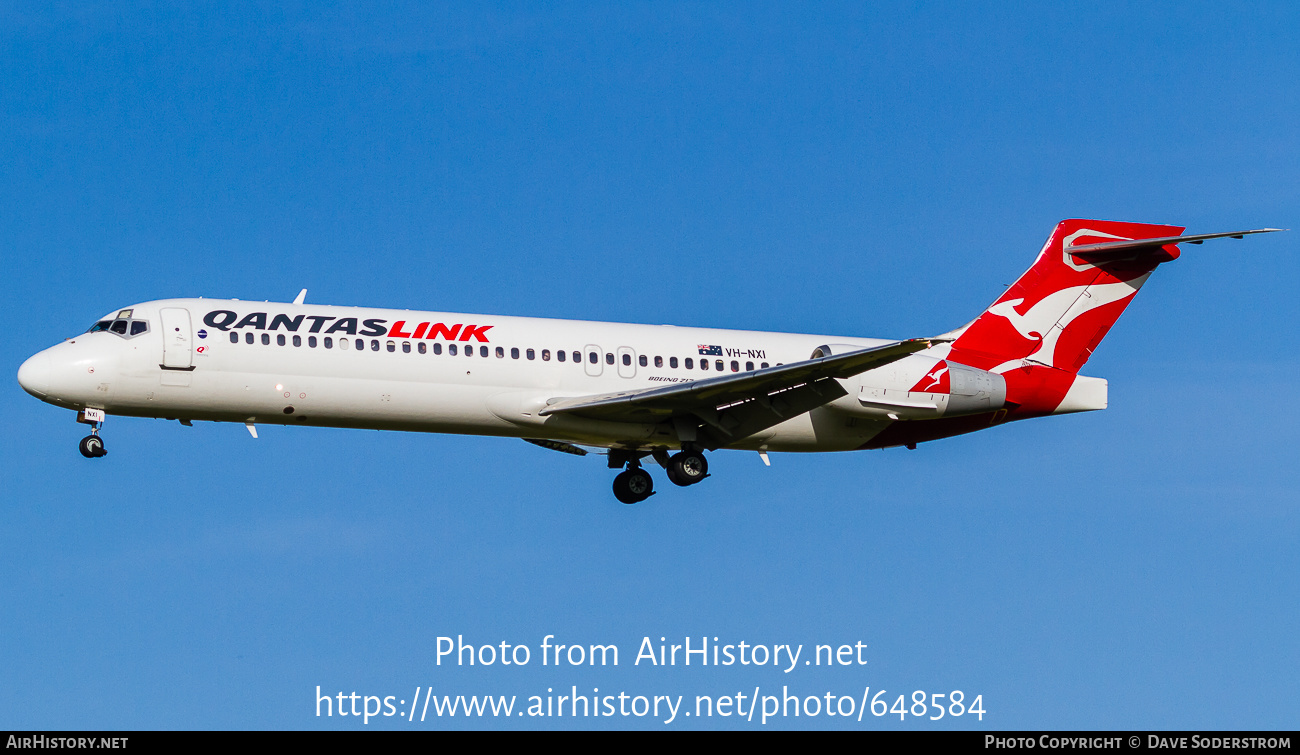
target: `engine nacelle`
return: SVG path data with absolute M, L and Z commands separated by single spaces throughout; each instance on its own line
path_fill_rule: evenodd
M 850 394 L 829 404 L 832 408 L 851 415 L 875 419 L 900 419 L 917 420 L 985 413 L 1003 408 L 1006 400 L 1006 382 L 1002 375 L 921 354 L 914 354 L 896 362 L 840 381 Z M 859 346 L 833 344 L 818 347 L 814 352 L 814 358 L 863 348 Z

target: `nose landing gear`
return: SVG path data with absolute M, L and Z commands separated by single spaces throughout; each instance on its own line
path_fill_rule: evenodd
M 103 440 L 96 434 L 92 433 L 81 440 L 79 444 L 80 453 L 87 458 L 97 458 L 106 455 Z
M 105 418 L 105 412 L 101 410 L 88 408 L 79 412 L 77 419 L 79 423 L 92 425 L 91 434 L 82 439 L 79 444 L 79 451 L 85 458 L 98 458 L 107 455 L 103 440 L 99 435 L 99 428 Z

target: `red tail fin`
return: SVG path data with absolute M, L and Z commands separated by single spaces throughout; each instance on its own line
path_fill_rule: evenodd
M 1141 252 L 1130 258 L 1094 263 L 1069 255 L 1068 247 L 1131 239 L 1159 238 L 1180 235 L 1183 227 L 1106 221 L 1071 219 L 1059 223 L 1032 266 L 1001 297 L 959 335 L 948 357 L 952 361 L 999 373 L 1021 366 L 1046 366 L 1076 375 L 1157 264 L 1177 258 L 1179 249 L 1171 245 Z

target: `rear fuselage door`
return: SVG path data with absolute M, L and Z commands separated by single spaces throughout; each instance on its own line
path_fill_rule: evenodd
M 161 321 L 163 341 L 163 358 L 162 365 L 163 369 L 188 370 L 193 366 L 193 337 L 189 312 L 185 309 L 177 308 L 162 308 L 161 313 Z

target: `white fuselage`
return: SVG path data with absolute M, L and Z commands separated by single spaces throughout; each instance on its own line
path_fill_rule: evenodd
M 890 343 L 876 339 L 449 313 L 201 299 L 176 299 L 135 304 L 126 317 L 147 323 L 143 333 L 87 332 L 40 353 L 26 363 L 19 376 L 24 388 L 48 402 L 74 409 L 98 408 L 110 414 L 192 420 L 382 429 L 552 439 L 593 445 L 650 448 L 679 446 L 671 427 L 537 414 L 552 399 L 631 391 L 807 360 L 816 348 L 831 345 L 835 352 Z M 943 356 L 941 346 L 840 383 L 849 395 L 731 444 L 727 447 L 779 451 L 824 451 L 860 448 L 899 415 L 858 399 L 891 394 L 908 402 L 945 400 L 946 396 L 914 397 L 906 392 Z

